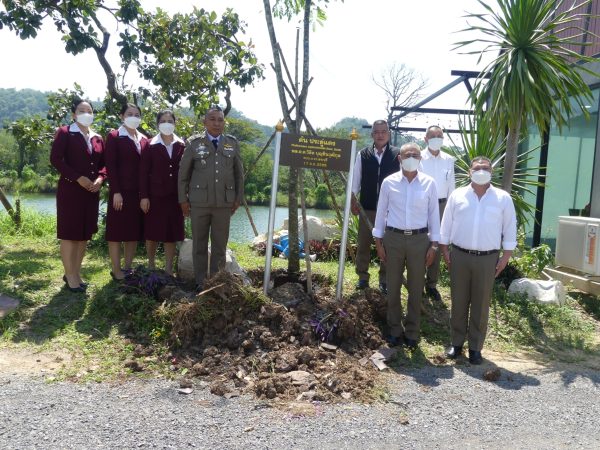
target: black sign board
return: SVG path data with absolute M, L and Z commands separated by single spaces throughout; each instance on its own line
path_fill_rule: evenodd
M 319 169 L 341 171 L 349 171 L 351 163 L 350 158 L 352 141 L 343 139 L 331 138 L 315 136 L 288 134 L 282 134 L 281 138 L 280 157 L 280 164 L 282 165 L 300 168 Z

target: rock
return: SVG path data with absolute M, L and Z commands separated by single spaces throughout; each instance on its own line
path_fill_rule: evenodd
M 320 347 L 326 350 L 335 352 L 336 351 L 338 347 L 335 345 L 330 344 L 322 342 L 321 341 Z
M 124 362 L 124 367 L 129 369 L 133 372 L 140 372 L 144 369 L 143 368 L 136 360 L 129 359 Z
M 329 240 L 339 234 L 339 229 L 334 225 L 325 224 L 320 218 L 313 216 L 307 216 L 307 221 L 308 235 L 310 240 L 318 240 L 316 241 Z M 299 236 L 301 240 L 304 240 L 302 217 L 300 214 L 298 218 L 299 230 Z M 288 230 L 288 220 L 286 217 L 281 228 L 284 230 Z
M 508 291 L 510 293 L 524 293 L 529 298 L 545 304 L 550 304 L 563 305 L 566 300 L 566 291 L 561 281 L 553 280 L 536 280 L 525 278 L 521 278 L 513 281 L 510 285 Z
M 237 261 L 233 252 L 231 249 L 226 249 L 226 256 L 225 271 L 240 276 L 242 280 L 244 285 L 247 286 L 251 285 L 251 281 L 248 275 L 245 270 L 241 267 Z M 210 250 L 209 253 L 210 256 Z
M 178 273 L 179 277 L 185 280 L 194 280 L 193 255 L 193 243 L 191 239 L 185 239 L 181 244 L 179 249 L 178 264 Z M 250 285 L 251 281 L 246 272 L 240 266 L 231 250 L 227 248 L 226 257 L 225 270 L 230 273 L 238 275 L 242 278 L 244 285 Z M 210 262 L 210 247 L 209 245 L 208 256 Z
M 288 353 L 284 353 L 278 357 L 275 361 L 274 370 L 277 372 L 289 372 L 293 370 L 297 367 L 297 358 L 293 355 Z
M 180 380 L 180 388 L 184 389 L 193 387 L 193 382 L 190 380 L 185 378 Z
M 179 390 L 178 388 L 178 393 L 188 395 L 192 393 L 193 391 L 193 389 L 191 388 L 180 388 Z
M 272 290 L 271 294 L 273 302 L 284 305 L 286 308 L 295 307 L 301 303 L 310 299 L 301 284 L 288 282 Z
M 13 298 L 0 293 L 0 319 L 7 315 L 14 310 L 17 309 L 20 303 L 18 299 Z
M 214 381 L 210 386 L 210 392 L 215 395 L 222 396 L 222 398 L 226 394 L 231 392 L 231 390 L 221 381 Z
M 486 371 L 483 375 L 483 379 L 487 381 L 494 382 L 499 380 L 501 376 L 501 372 L 499 368 L 498 368 L 491 370 L 491 369 Z
M 193 257 L 193 244 L 191 239 L 185 239 L 181 244 L 179 248 L 177 271 L 180 278 L 186 280 L 194 280 Z
M 309 386 L 314 383 L 315 379 L 314 375 L 306 371 L 296 370 L 289 372 L 290 379 L 292 384 L 296 386 Z

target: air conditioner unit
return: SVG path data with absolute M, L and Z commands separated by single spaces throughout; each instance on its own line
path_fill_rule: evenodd
M 562 266 L 574 269 L 593 276 L 600 276 L 600 219 L 574 216 L 559 216 L 558 221 L 558 231 L 557 236 L 555 262 L 557 266 Z

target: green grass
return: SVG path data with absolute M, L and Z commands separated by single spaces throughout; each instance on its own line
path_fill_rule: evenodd
M 72 354 L 72 359 L 58 374 L 58 378 L 75 378 L 83 380 L 115 379 L 130 374 L 123 366 L 124 361 L 131 358 L 138 343 L 154 346 L 154 354 L 144 358 L 144 363 L 149 369 L 136 376 L 146 376 L 158 373 L 168 374 L 166 339 L 169 333 L 169 315 L 153 299 L 139 295 L 125 295 L 109 277 L 109 262 L 105 247 L 96 246 L 89 249 L 83 267 L 84 278 L 90 282 L 87 295 L 73 294 L 64 289 L 58 243 L 54 235 L 55 219 L 25 211 L 23 228 L 15 230 L 6 213 L 0 213 L 0 292 L 19 299 L 22 306 L 0 321 L 0 347 L 31 348 L 42 351 L 58 350 Z M 524 350 L 541 351 L 553 358 L 569 360 L 569 353 L 576 350 L 578 355 L 599 352 L 600 299 L 577 292 L 570 292 L 566 306 L 562 307 L 532 303 L 521 297 L 508 295 L 500 288 L 495 292 L 490 314 L 490 325 L 485 349 L 501 352 Z M 450 296 L 447 273 L 442 271 L 440 289 L 444 300 L 443 304 L 433 304 L 425 298 L 421 329 L 421 343 L 416 351 L 401 350 L 391 366 L 420 367 L 429 363 L 450 342 L 449 329 Z M 241 266 L 248 269 L 264 269 L 264 256 L 259 256 L 246 245 L 231 243 L 232 248 Z M 312 272 L 329 278 L 335 288 L 338 270 L 336 261 L 312 263 Z M 351 263 L 346 263 L 344 277 L 344 296 L 352 296 L 358 278 Z M 273 258 L 272 270 L 287 268 L 287 260 Z M 371 279 L 376 281 L 378 268 L 373 264 L 370 269 Z M 134 264 L 145 264 L 141 248 Z M 407 295 L 403 290 L 402 298 L 405 308 Z

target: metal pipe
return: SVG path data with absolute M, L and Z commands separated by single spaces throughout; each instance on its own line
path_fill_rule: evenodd
M 267 236 L 266 259 L 263 284 L 263 291 L 265 295 L 268 293 L 270 281 L 273 240 L 273 239 L 276 205 L 278 186 L 278 179 L 281 139 L 281 133 L 283 130 L 283 123 L 280 121 L 276 126 L 275 151 L 274 155 L 273 178 L 271 188 L 271 194 Z
M 340 249 L 337 286 L 336 293 L 336 300 L 340 301 L 342 297 L 343 283 L 346 255 L 346 249 L 348 234 L 348 226 L 351 203 L 352 190 L 353 174 L 354 174 L 353 167 L 354 162 L 355 162 L 356 148 L 358 136 L 356 129 L 353 129 L 351 134 L 352 144 L 351 149 L 350 164 L 346 189 L 346 193 L 344 213 L 344 219 L 342 233 L 342 239 Z

